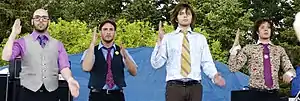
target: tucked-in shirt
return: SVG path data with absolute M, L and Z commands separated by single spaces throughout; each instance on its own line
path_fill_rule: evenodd
M 151 56 L 151 65 L 156 69 L 161 68 L 165 64 L 167 73 L 166 77 L 166 81 L 173 80 L 191 79 L 194 80 L 201 80 L 201 66 L 206 76 L 207 74 L 209 78 L 213 79 L 217 71 L 211 55 L 207 41 L 204 35 L 192 31 L 191 28 L 188 28 L 187 38 L 189 43 L 190 49 L 191 67 L 191 71 L 188 75 L 187 77 L 182 76 L 180 72 L 181 70 L 181 62 L 182 44 L 184 36 L 184 35 L 179 27 L 174 31 L 170 33 L 166 34 L 165 34 L 161 42 L 161 44 L 156 44 Z
M 19 38 L 21 39 L 15 40 L 14 44 L 13 42 L 12 54 L 10 60 L 14 60 L 17 57 L 23 58 L 21 57 L 25 55 L 26 48 L 25 43 L 25 42 L 24 38 Z M 70 67 L 68 56 L 68 55 L 62 43 L 60 41 L 57 46 L 58 46 L 58 50 L 57 50 L 59 54 L 58 59 L 59 69 L 62 70 L 63 68 L 67 68 Z M 38 36 L 42 34 L 46 36 L 46 39 L 49 39 L 50 37 L 50 36 L 47 32 L 45 33 L 41 33 L 34 31 L 31 34 L 31 35 L 36 41 L 40 41 L 38 40 Z M 46 43 L 47 45 L 47 42 Z
M 106 60 L 108 52 L 104 47 L 102 43 L 100 43 L 98 47 L 98 50 L 102 49 L 101 50 L 105 59 Z M 116 45 L 114 44 L 113 43 L 113 47 L 110 53 L 111 57 L 113 58 L 114 55 L 112 54 L 114 54 L 116 49 Z M 126 49 L 125 52 L 126 52 L 128 56 L 127 58 L 129 58 L 132 62 L 133 60 L 134 65 L 137 67 L 138 67 L 132 57 L 128 52 Z M 84 59 L 85 55 L 86 55 L 88 50 L 85 50 L 81 58 L 80 63 L 82 63 Z M 116 85 L 114 85 L 112 89 L 109 90 L 112 90 L 121 89 Z M 107 84 L 106 83 L 102 89 L 109 89 Z M 123 58 L 123 62 L 126 68 L 127 68 L 127 65 L 124 59 Z M 95 55 L 93 55 L 93 59 L 92 60 L 94 65 L 95 59 Z
M 250 76 L 249 86 L 253 88 L 264 89 L 270 90 L 273 89 L 279 89 L 279 85 L 278 80 L 279 80 L 278 75 L 280 68 L 282 68 L 284 72 L 290 71 L 291 72 L 295 73 L 295 71 L 289 59 L 289 58 L 284 49 L 280 46 L 275 45 L 270 42 L 269 43 L 268 47 L 270 52 L 269 51 L 269 56 L 271 64 L 271 70 L 273 82 L 273 84 L 272 88 L 268 88 L 265 84 L 264 75 L 264 66 L 263 62 L 264 58 L 263 51 L 263 44 L 262 46 L 260 41 L 256 44 L 247 45 L 236 55 L 231 55 L 228 62 L 230 71 L 235 72 L 240 70 L 247 63 L 246 68 L 247 66 Z

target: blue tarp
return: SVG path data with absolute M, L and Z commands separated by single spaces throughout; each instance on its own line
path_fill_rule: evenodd
M 150 62 L 150 58 L 153 48 L 143 47 L 139 48 L 135 48 L 127 49 L 132 56 L 138 66 L 138 71 L 137 76 L 133 77 L 126 73 L 125 75 L 127 86 L 124 90 L 126 101 L 165 101 L 165 84 L 166 86 L 165 80 L 166 72 L 165 67 L 156 70 L 152 68 Z M 215 61 L 216 66 L 218 70 L 224 77 L 226 81 L 226 87 L 219 87 L 213 84 L 207 76 L 202 73 L 203 97 L 203 101 L 230 101 L 230 91 L 235 90 L 242 89 L 243 87 L 248 85 L 248 76 L 240 72 L 232 73 L 229 71 L 227 65 L 219 62 Z M 74 100 L 76 101 L 88 101 L 89 90 L 87 87 L 89 77 L 88 73 L 82 71 L 80 64 L 80 59 L 83 53 L 79 54 L 70 55 L 69 58 L 71 62 L 72 70 L 74 76 L 79 82 L 81 87 L 80 90 L 80 96 Z
M 295 77 L 292 81 L 291 94 L 292 96 L 296 96 L 297 94 L 300 90 L 300 66 L 297 66 L 296 69 L 296 79 Z

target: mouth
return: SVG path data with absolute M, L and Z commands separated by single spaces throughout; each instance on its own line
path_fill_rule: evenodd
M 187 19 L 183 19 L 183 21 L 187 22 L 189 20 Z

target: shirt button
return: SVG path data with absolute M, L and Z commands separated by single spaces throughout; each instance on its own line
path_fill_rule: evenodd
M 47 78 L 45 77 L 44 75 L 43 79 Z
M 46 70 L 43 70 L 43 72 L 46 72 Z

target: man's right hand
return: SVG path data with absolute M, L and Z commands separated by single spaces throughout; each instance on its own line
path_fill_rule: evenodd
M 296 33 L 296 35 L 299 42 L 300 40 L 300 12 L 298 12 L 295 17 L 295 21 L 293 23 L 293 27 Z
M 93 35 L 92 40 L 92 44 L 95 45 L 97 44 L 97 40 L 99 36 L 97 32 L 97 27 L 96 27 L 94 28 L 93 29 Z
M 230 55 L 236 55 L 237 54 L 240 49 L 241 51 L 241 46 L 239 44 L 239 39 L 240 33 L 239 29 L 238 29 L 236 34 L 234 43 L 232 47 L 229 52 L 230 52 Z
M 158 44 L 160 44 L 162 39 L 163 39 L 165 33 L 162 25 L 162 22 L 160 20 L 159 24 L 158 37 L 158 41 L 157 39 Z
M 20 19 L 16 19 L 12 28 L 12 33 L 10 34 L 17 35 L 21 33 L 21 28 L 22 28 Z

